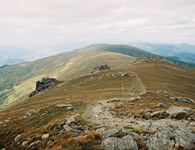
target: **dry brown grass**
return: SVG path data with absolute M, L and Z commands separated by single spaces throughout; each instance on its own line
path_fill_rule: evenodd
M 54 87 L 22 102 L 1 112 L 0 113 L 0 121 L 4 122 L 8 118 L 10 121 L 7 127 L 0 127 L 0 148 L 6 147 L 7 149 L 20 148 L 13 139 L 19 134 L 22 134 L 22 141 L 29 137 L 31 141 L 41 138 L 42 134 L 46 133 L 50 133 L 51 137 L 50 137 L 53 142 L 47 149 L 81 149 L 85 147 L 89 149 L 97 149 L 100 140 L 98 139 L 99 135 L 94 132 L 88 133 L 87 138 L 80 138 L 77 142 L 71 139 L 71 132 L 63 132 L 61 136 L 57 137 L 57 127 L 60 122 L 65 121 L 66 116 L 78 113 L 82 114 L 87 108 L 89 103 L 93 103 L 98 100 L 109 99 L 114 97 L 123 98 L 123 93 L 121 87 L 121 83 L 124 83 L 124 87 L 125 99 L 130 98 L 132 94 L 137 94 L 142 92 L 144 86 L 148 90 L 162 90 L 168 91 L 169 96 L 176 95 L 189 97 L 195 99 L 195 85 L 195 69 L 184 67 L 179 67 L 175 65 L 164 62 L 160 63 L 156 62 L 152 63 L 149 63 L 132 66 L 125 68 L 104 72 L 94 75 L 85 76 L 66 82 L 60 82 Z M 152 91 L 142 97 L 142 99 L 134 102 L 129 102 L 125 104 L 118 105 L 113 108 L 119 116 L 137 115 L 147 110 L 158 111 L 164 111 L 172 105 L 181 105 L 187 107 L 195 108 L 194 104 L 185 103 L 173 101 L 161 94 L 156 94 Z M 61 103 L 72 103 L 74 109 L 70 111 L 66 111 L 63 109 L 56 109 L 56 105 Z M 33 109 L 37 110 L 41 107 L 45 107 L 38 113 L 34 114 L 30 117 L 26 118 L 20 118 L 29 110 Z M 75 123 L 82 125 L 89 126 L 93 129 L 94 125 L 84 120 L 85 119 L 81 117 L 76 119 Z M 134 77 L 123 77 L 117 76 L 117 72 L 128 72 L 135 75 Z M 42 141 L 39 146 L 39 148 L 45 149 L 46 141 Z M 155 108 L 160 103 L 166 104 L 166 108 Z M 139 105 L 144 103 L 149 105 L 145 107 L 140 107 Z M 142 132 L 146 132 L 139 129 L 135 129 L 138 133 Z M 46 115 L 41 117 L 41 113 L 45 113 Z M 177 69 L 186 70 L 182 72 Z M 140 145 L 144 145 L 144 143 L 140 143 Z

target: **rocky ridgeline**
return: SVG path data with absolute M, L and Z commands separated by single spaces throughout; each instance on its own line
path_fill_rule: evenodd
M 42 78 L 42 80 L 41 81 L 37 81 L 36 84 L 36 90 L 32 92 L 29 96 L 30 97 L 31 97 L 39 93 L 40 92 L 41 92 L 49 88 L 56 83 L 57 80 L 55 78 L 51 78 L 45 77 L 47 78 Z
M 139 64 L 149 62 L 158 61 L 162 61 L 160 62 L 165 61 L 167 61 L 161 57 L 157 56 L 148 56 L 150 57 L 145 57 L 137 58 L 135 62 L 133 63 L 135 64 Z
M 95 67 L 91 73 L 91 74 L 95 74 L 103 71 L 110 70 L 110 68 L 107 64 L 103 65 L 105 64 L 98 66 Z
M 137 150 L 137 149 L 160 150 L 169 150 L 176 149 L 187 150 L 185 149 L 194 150 L 195 148 L 195 109 L 188 106 L 194 106 L 194 101 L 189 98 L 178 97 L 170 94 L 166 91 L 151 91 L 147 92 L 143 92 L 136 96 L 129 99 L 130 100 L 125 101 L 118 98 L 115 98 L 108 100 L 99 101 L 96 106 L 92 106 L 92 111 L 86 116 L 95 122 L 102 125 L 98 131 L 102 133 L 102 139 L 101 146 L 108 150 L 112 150 L 119 149 L 117 150 L 130 149 Z M 105 129 L 104 126 L 108 126 L 114 128 L 109 130 Z M 159 101 L 157 104 L 157 100 Z M 170 102 L 172 103 L 170 106 Z

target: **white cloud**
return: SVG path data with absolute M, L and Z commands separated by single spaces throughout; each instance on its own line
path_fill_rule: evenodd
M 98 43 L 103 42 L 116 43 L 134 41 L 168 42 L 178 43 L 185 42 L 195 44 L 195 0 L 0 0 L 0 45 L 8 45 L 30 47 L 44 47 L 62 43 L 91 43 L 95 42 Z

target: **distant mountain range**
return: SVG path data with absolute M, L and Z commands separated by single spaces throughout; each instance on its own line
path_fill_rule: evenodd
M 193 67 L 195 66 L 195 45 L 185 44 L 187 43 L 177 44 L 159 44 L 155 43 L 137 42 L 128 43 L 128 45 L 134 46 L 140 48 L 144 50 L 152 53 L 155 54 L 166 57 L 169 60 L 180 65 L 184 65 L 188 66 Z
M 37 53 L 37 49 L 30 49 L 21 47 L 7 46 L 0 46 L 0 66 L 7 65 L 11 65 L 21 63 L 27 61 L 31 61 L 46 57 L 59 53 L 59 51 L 45 49 L 41 49 L 41 47 Z
M 99 44 L 95 44 L 88 46 L 83 49 L 86 51 L 94 51 L 98 50 L 99 51 L 104 51 L 121 53 L 132 56 L 136 57 L 147 56 L 151 55 L 151 54 L 163 56 L 167 59 L 179 65 L 183 65 L 193 67 L 195 67 L 195 45 L 185 44 L 187 43 L 177 44 L 163 44 L 144 42 L 132 42 L 125 45 L 119 45 Z M 0 46 L 0 66 L 7 65 L 17 64 L 22 62 L 36 60 L 45 57 L 51 56 L 63 51 L 64 50 L 72 49 L 74 48 L 67 45 L 67 49 L 65 45 L 64 45 L 58 45 L 48 48 L 40 50 L 38 54 L 34 49 L 29 49 L 21 47 L 4 46 Z M 82 51 L 82 49 L 78 49 L 75 51 Z M 143 54 L 145 55 L 139 55 L 142 50 L 141 54 L 145 53 Z M 129 53 L 129 49 L 131 50 Z M 144 53 L 143 51 L 144 49 L 145 51 Z M 126 46 L 129 45 L 129 47 Z

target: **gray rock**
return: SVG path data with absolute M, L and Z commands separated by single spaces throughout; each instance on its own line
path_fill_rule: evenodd
M 23 141 L 22 144 L 22 146 L 24 146 L 30 142 L 28 141 Z
M 177 96 L 176 101 L 183 101 L 183 97 L 178 97 Z
M 173 97 L 170 97 L 170 100 L 175 100 L 177 98 Z
M 47 133 L 48 134 L 43 134 L 42 139 L 43 140 L 49 138 L 49 134 Z
M 37 111 L 33 110 L 29 110 L 25 115 L 26 117 L 30 116 Z
M 142 139 L 140 135 L 134 132 L 132 132 L 128 134 L 134 139 L 139 140 L 141 140 Z
M 48 146 L 54 142 L 51 140 L 49 140 L 46 145 L 47 146 Z
M 65 124 L 64 126 L 63 124 L 63 129 L 66 131 L 68 131 L 72 129 L 69 125 Z
M 40 140 L 33 142 L 26 148 L 28 149 L 32 147 L 40 142 Z
M 192 99 L 185 97 L 184 96 L 184 100 L 189 103 L 195 103 Z
M 125 135 L 126 133 L 126 132 L 124 128 L 117 128 L 117 129 L 103 130 L 102 133 L 102 138 L 106 138 L 110 137 L 114 135 L 121 134 Z
M 121 139 L 123 143 L 124 148 L 122 149 L 128 150 L 126 149 L 131 150 L 138 150 L 138 148 L 137 144 L 130 135 L 128 135 L 121 138 Z
M 63 127 L 66 123 L 65 122 L 61 122 L 58 126 L 58 129 L 63 129 Z
M 145 91 L 138 94 L 141 96 L 145 94 L 147 93 Z
M 67 107 L 67 110 L 72 110 L 74 108 L 72 107 Z
M 20 134 L 16 136 L 14 140 L 17 141 L 18 141 L 21 136 L 21 134 Z
M 42 78 L 42 80 L 41 81 L 37 81 L 36 84 L 36 90 L 32 92 L 29 96 L 30 97 L 31 97 L 37 94 L 42 91 L 43 91 L 47 89 L 53 85 L 54 85 L 55 81 L 56 82 L 58 81 L 54 78 L 50 78 L 46 77 L 47 78 Z
M 179 97 L 172 99 L 175 100 L 179 102 L 184 102 L 191 103 L 195 103 L 191 98 L 186 97 L 182 98 L 184 97 Z
M 167 106 L 163 103 L 161 103 L 155 106 L 157 108 L 162 108 Z
M 142 99 L 141 98 L 141 96 L 136 96 L 138 97 L 133 97 L 129 100 L 133 102 L 134 101 Z
M 169 130 L 158 132 L 155 134 L 149 137 L 148 141 L 147 139 L 147 144 L 148 150 L 169 150 L 182 148 L 183 149 L 191 149 L 195 148 L 195 135 L 184 130 L 180 129 L 178 130 Z
M 149 105 L 147 104 L 140 104 L 139 107 L 147 107 Z
M 59 108 L 60 107 L 72 107 L 72 104 L 58 104 L 55 106 Z
M 107 150 L 126 150 L 124 149 L 133 150 L 138 150 L 138 148 L 137 144 L 130 135 L 128 135 L 121 138 L 113 137 L 112 137 L 105 139 L 101 144 L 101 146 L 105 148 Z
M 91 74 L 95 74 L 101 72 L 101 71 L 105 71 L 110 69 L 110 68 L 107 64 L 103 65 L 105 64 L 98 66 L 96 66 L 93 70 L 92 72 L 91 70 Z
M 187 107 L 179 106 L 175 106 L 173 105 L 165 112 L 169 114 L 171 118 L 175 118 L 182 119 L 182 116 L 186 117 L 185 116 L 186 112 L 190 112 L 193 110 L 191 108 Z
M 87 132 L 91 130 L 91 128 L 83 126 L 79 126 L 74 129 L 80 130 L 84 132 Z

